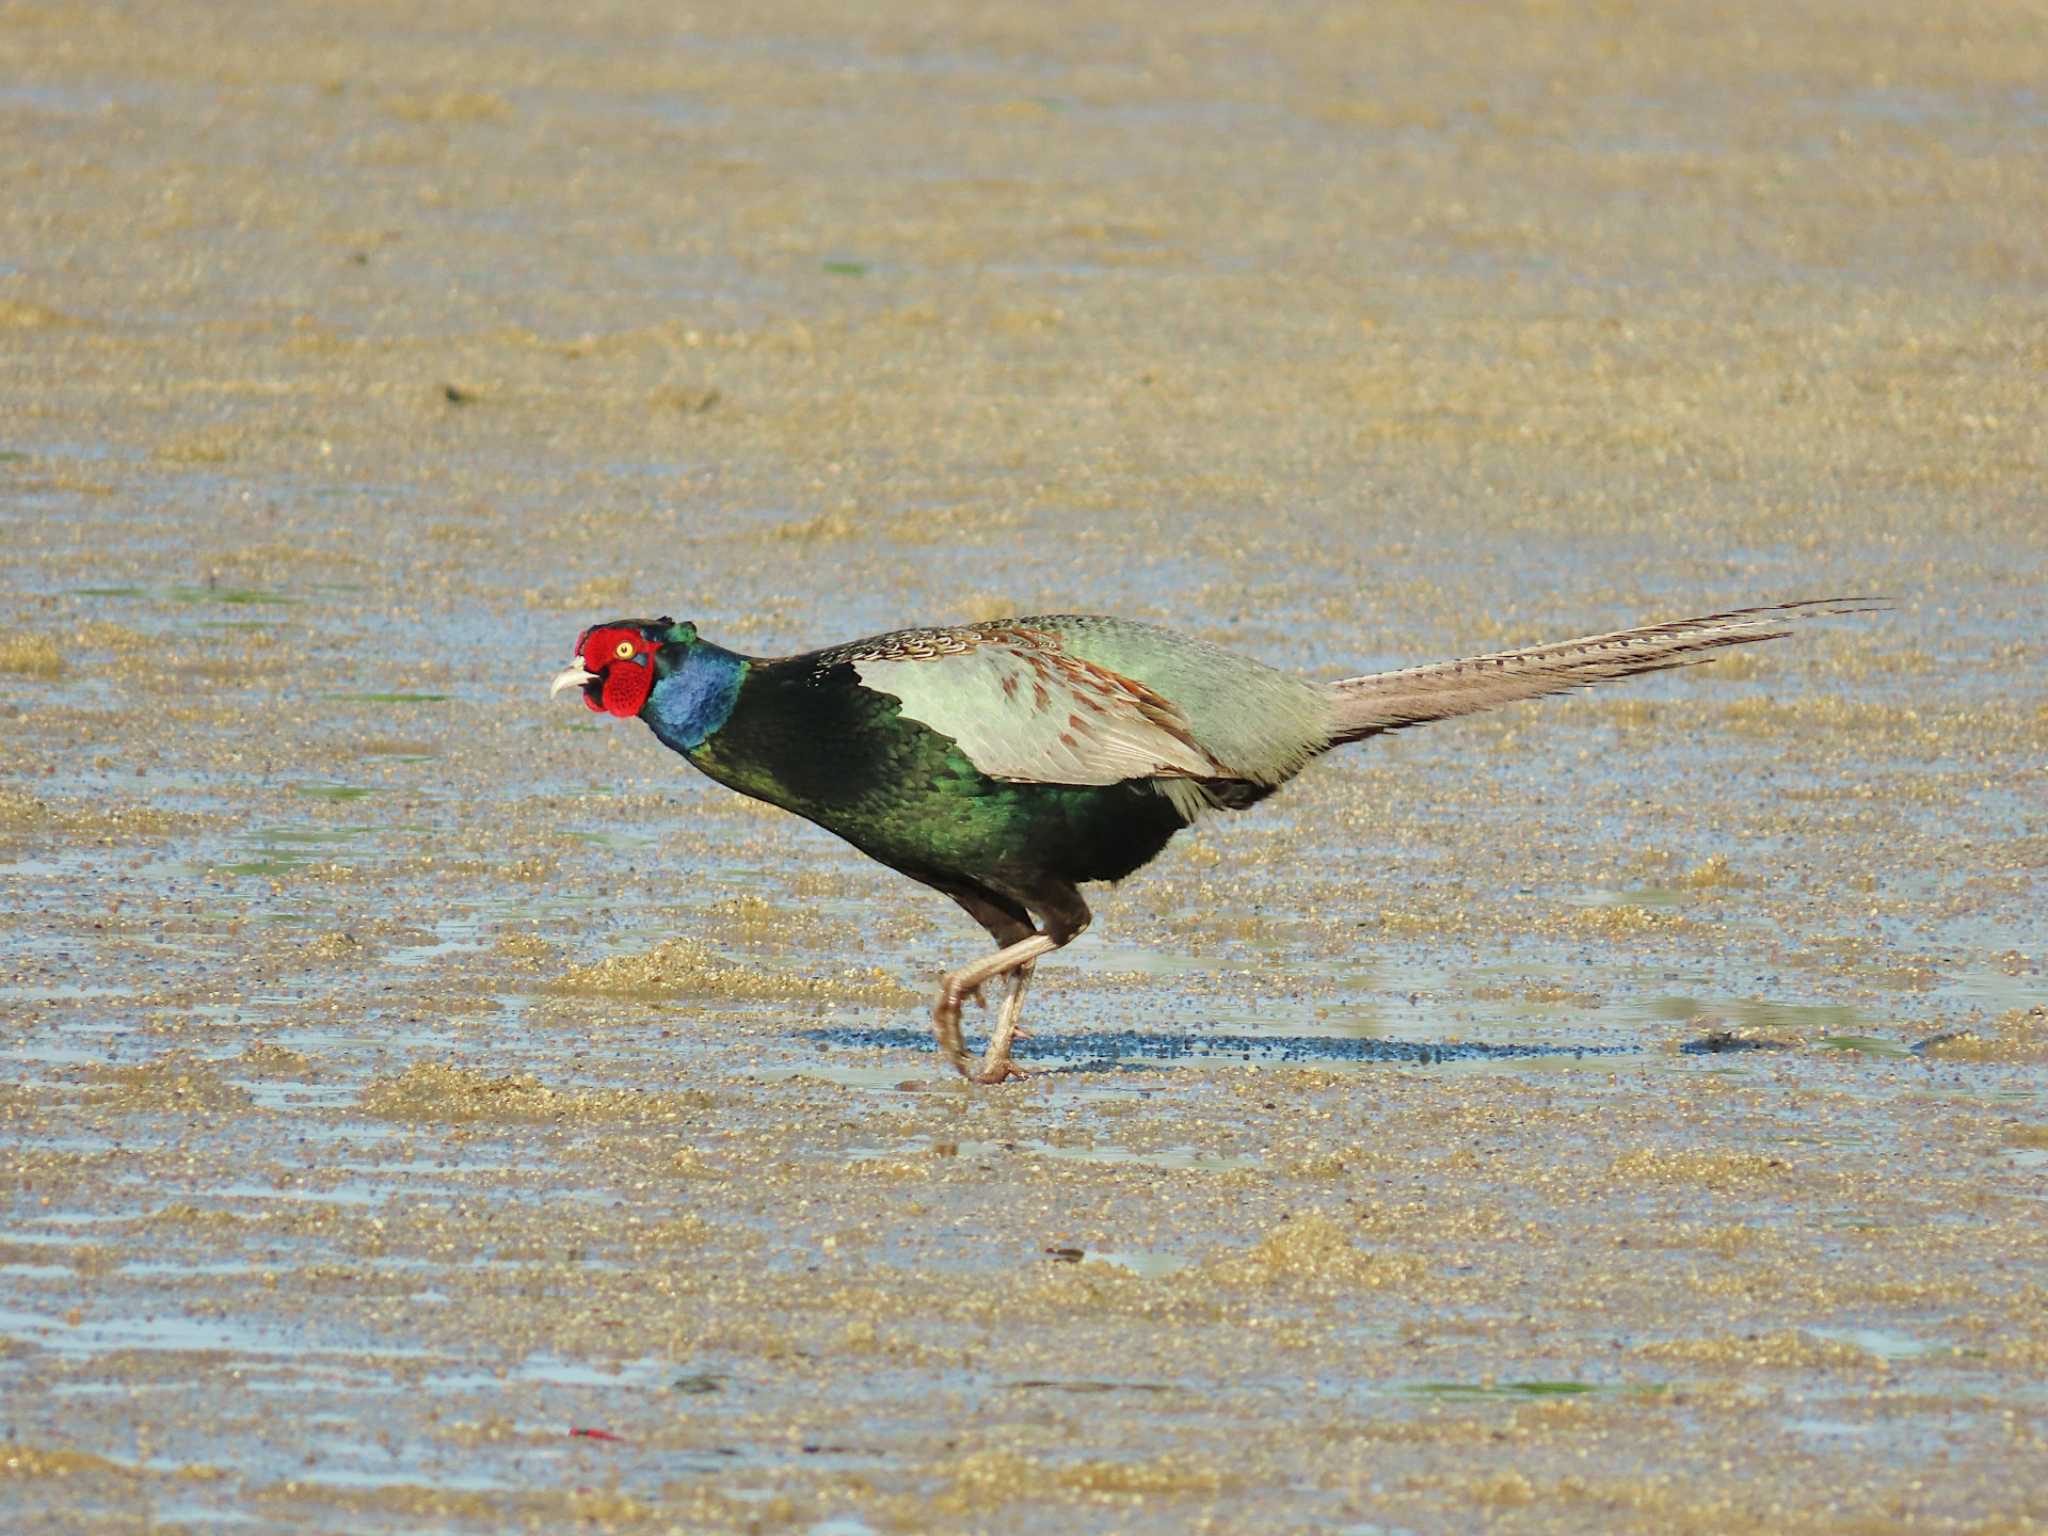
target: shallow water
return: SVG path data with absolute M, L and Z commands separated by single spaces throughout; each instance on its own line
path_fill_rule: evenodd
M 1689 13 L 993 11 L 480 7 L 411 14 L 298 5 L 6 12 L 8 199 L 0 207 L 0 1170 L 0 1525 L 39 1530 L 1434 1531 L 2021 1529 L 2048 1520 L 2048 1221 L 2044 431 L 2044 44 L 1997 6 Z M 1033 984 L 1026 1083 L 969 1093 L 934 1058 L 922 1017 L 933 977 L 984 942 L 950 907 L 810 829 L 699 781 L 648 737 L 543 693 L 585 623 L 667 611 L 764 654 L 917 622 L 1079 608 L 1161 620 L 1324 676 L 1825 591 L 1894 593 L 1896 607 L 1690 672 L 1414 733 L 1337 756 L 1252 813 L 1207 822 L 1119 890 Z

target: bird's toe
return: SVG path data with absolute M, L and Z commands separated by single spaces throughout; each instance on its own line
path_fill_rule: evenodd
M 961 1030 L 961 1011 L 958 996 L 943 989 L 932 1011 L 934 1033 L 939 1046 L 962 1076 L 971 1076 L 971 1070 Z

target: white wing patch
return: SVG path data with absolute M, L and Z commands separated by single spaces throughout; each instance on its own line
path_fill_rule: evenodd
M 950 633 L 946 647 L 905 645 L 855 654 L 851 660 L 864 686 L 899 699 L 903 717 L 924 723 L 954 741 L 976 768 L 994 778 L 1035 783 L 1091 785 L 1154 777 L 1195 778 L 1235 777 L 1196 743 L 1191 724 L 1178 707 L 1148 687 L 1065 652 L 1056 637 L 1036 629 L 995 625 Z

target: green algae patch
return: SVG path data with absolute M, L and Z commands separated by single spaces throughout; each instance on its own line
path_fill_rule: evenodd
M 1874 1036 L 1860 1035 L 1831 1035 L 1820 1038 L 1818 1044 L 1821 1049 L 1848 1054 L 1891 1057 L 1905 1057 L 1914 1054 L 1909 1048 L 1896 1041 Z
M 548 989 L 560 995 L 641 998 L 715 997 L 771 1001 L 833 1001 L 904 1005 L 920 1002 L 922 995 L 911 991 L 878 967 L 850 968 L 832 977 L 806 976 L 728 962 L 697 941 L 679 937 L 665 940 L 643 953 L 608 958 L 588 966 L 572 967 Z
M 296 792 L 305 797 L 340 803 L 366 798 L 380 792 L 377 788 L 333 782 L 318 782 L 298 785 Z
M 286 593 L 257 587 L 236 587 L 217 585 L 173 586 L 167 592 L 173 601 L 191 604 L 217 604 L 236 607 L 293 605 L 301 601 L 299 597 Z
M 372 1082 L 362 1093 L 359 1106 L 366 1115 L 398 1121 L 459 1124 L 481 1122 L 601 1123 L 677 1119 L 701 1110 L 709 1101 L 703 1094 L 665 1094 L 616 1089 L 556 1089 L 529 1073 L 498 1075 L 434 1063 L 418 1063 L 397 1076 Z

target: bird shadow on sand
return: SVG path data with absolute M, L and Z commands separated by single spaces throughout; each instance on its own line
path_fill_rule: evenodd
M 1041 1072 L 1148 1071 L 1176 1061 L 1227 1060 L 1308 1065 L 1378 1063 L 1425 1064 L 1552 1057 L 1592 1057 L 1640 1054 L 1642 1047 L 1627 1045 L 1571 1045 L 1461 1042 L 1427 1042 L 1336 1036 L 1216 1034 L 1168 1035 L 1119 1030 L 1049 1034 L 1018 1043 L 1013 1055 Z M 800 1037 L 827 1048 L 929 1050 L 933 1042 L 929 1030 L 901 1028 L 826 1028 L 800 1031 Z

